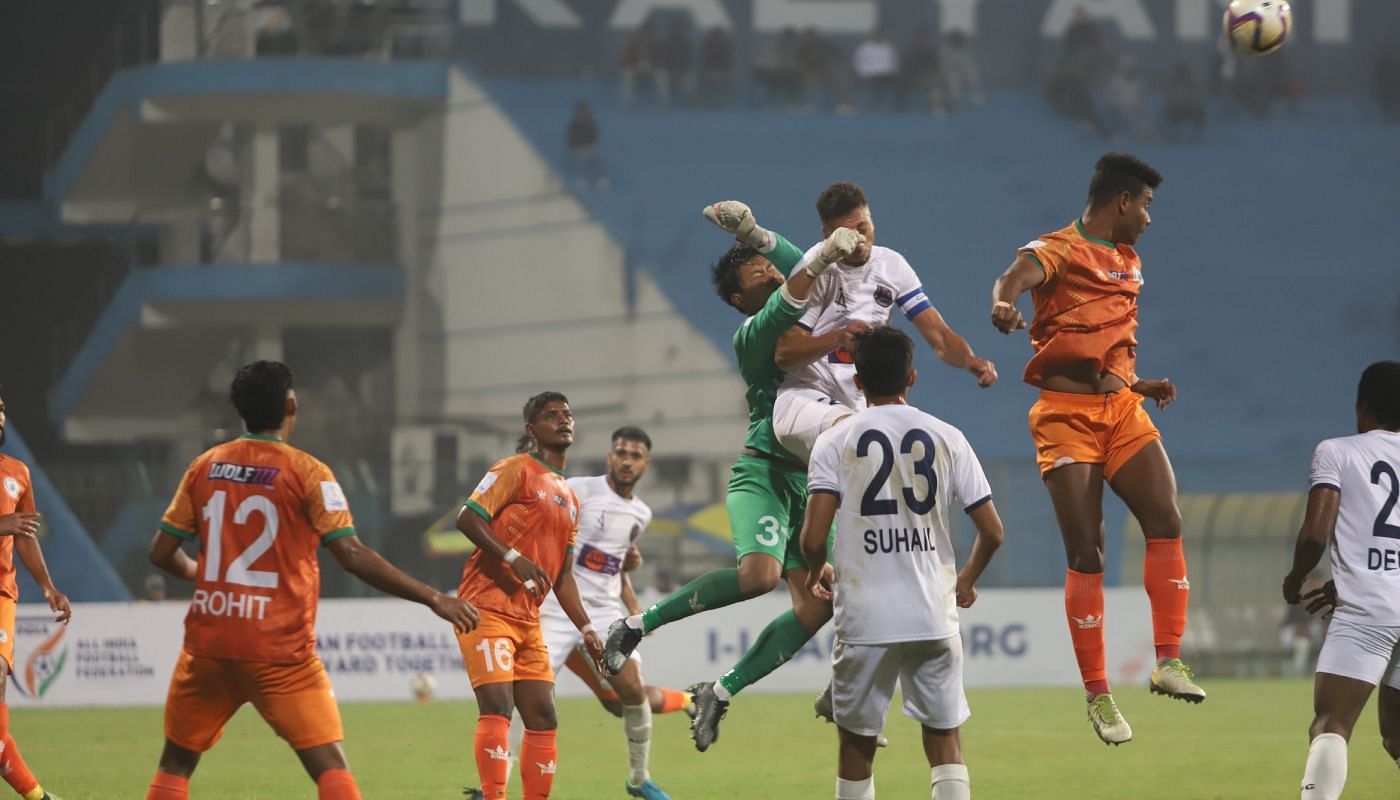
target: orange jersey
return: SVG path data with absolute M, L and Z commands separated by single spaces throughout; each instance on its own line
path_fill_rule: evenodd
M 489 521 L 494 537 L 507 547 L 514 548 L 553 579 L 561 573 L 568 552 L 575 544 L 578 526 L 578 501 L 563 474 L 531 454 L 520 454 L 503 460 L 492 466 L 465 505 Z M 519 621 L 537 623 L 541 601 L 526 590 L 507 564 L 478 550 L 467 560 L 458 595 L 480 607 Z
M 1130 386 L 1136 382 L 1135 361 L 1138 295 L 1143 282 L 1140 259 L 1131 246 L 1092 238 L 1086 235 L 1078 219 L 1071 225 L 1034 241 L 1019 250 L 1037 262 L 1045 272 L 1045 281 L 1033 289 L 1034 317 L 1028 333 L 1035 353 L 1026 366 L 1023 378 L 1029 385 L 1042 386 L 1045 371 L 1084 361 L 1095 363 L 1099 374 L 1112 373 Z
M 21 512 L 32 513 L 36 511 L 29 469 L 23 462 L 9 456 L 0 455 L 0 516 Z M 14 556 L 14 537 L 4 535 L 0 540 L 0 598 L 18 601 L 18 594 Z
M 314 623 L 320 587 L 316 546 L 355 532 L 345 496 L 329 468 L 308 454 L 274 437 L 246 435 L 206 451 L 190 465 L 159 527 L 163 532 L 200 543 L 195 591 L 186 620 L 185 649 L 198 656 L 284 664 L 297 663 L 315 655 Z

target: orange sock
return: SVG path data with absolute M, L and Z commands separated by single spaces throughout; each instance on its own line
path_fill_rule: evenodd
M 524 800 L 548 800 L 556 770 L 557 760 L 556 730 L 535 731 L 525 730 L 520 759 Z
M 1143 578 L 1144 587 L 1149 597 L 1157 658 L 1179 658 L 1181 641 L 1186 625 L 1189 596 L 1189 586 L 1185 556 L 1180 538 L 1168 539 L 1147 539 Z
M 23 760 L 19 750 L 9 732 L 9 711 L 7 703 L 0 703 L 0 775 L 20 795 L 28 794 L 37 788 L 39 784 Z
M 682 691 L 662 688 L 660 690 L 663 701 L 661 709 L 653 709 L 655 713 L 671 713 L 685 708 L 691 702 L 690 693 Z
M 157 771 L 146 795 L 146 800 L 188 800 L 189 779 L 172 775 L 161 771 Z
M 482 790 L 486 800 L 501 800 L 506 797 L 506 785 L 509 779 L 511 767 L 508 738 L 510 725 L 509 718 L 497 715 L 481 715 L 478 720 L 474 743 L 475 755 Z
M 318 800 L 361 800 L 361 796 L 354 778 L 348 769 L 330 769 L 322 772 L 317 780 Z
M 1104 612 L 1103 573 L 1081 573 L 1067 569 L 1065 588 L 1065 608 L 1074 650 L 1086 691 L 1093 696 L 1109 692 L 1106 678 L 1103 624 Z

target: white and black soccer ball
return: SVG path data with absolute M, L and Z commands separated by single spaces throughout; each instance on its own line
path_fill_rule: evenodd
M 416 673 L 411 679 L 410 688 L 413 695 L 420 703 L 428 703 L 434 698 L 437 686 L 436 678 L 431 674 L 424 672 Z
M 1291 33 L 1293 24 L 1291 8 L 1287 0 L 1232 0 L 1225 11 L 1223 21 L 1224 32 L 1237 52 L 1255 56 L 1273 53 L 1283 46 Z

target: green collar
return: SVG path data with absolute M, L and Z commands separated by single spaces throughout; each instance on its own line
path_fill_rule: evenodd
M 531 452 L 528 454 L 538 462 L 557 474 L 561 476 L 567 477 L 565 473 L 547 462 L 536 453 L 535 452 Z
M 1117 250 L 1117 245 L 1109 241 L 1093 237 L 1087 234 L 1082 224 L 1082 218 L 1076 218 L 1075 223 L 1076 230 L 1082 237 L 1091 242 L 1113 250 Z
M 283 442 L 284 440 L 278 436 L 263 434 L 244 433 L 238 438 L 243 439 L 262 441 Z

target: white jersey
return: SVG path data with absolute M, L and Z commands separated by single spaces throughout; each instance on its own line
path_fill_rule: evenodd
M 875 246 L 867 263 L 860 267 L 850 267 L 839 263 L 832 266 L 814 284 L 806 311 L 796 324 L 805 330 L 819 336 L 858 320 L 873 327 L 888 325 L 897 305 L 910 320 L 931 306 L 918 276 L 902 255 L 892 249 Z M 815 389 L 836 403 L 858 410 L 865 407 L 864 397 L 854 384 L 855 369 L 850 354 L 843 349 L 838 349 L 805 366 L 787 373 L 779 391 L 790 388 Z M 823 244 L 819 243 L 807 252 L 804 260 L 813 258 Z
M 1311 487 L 1327 486 L 1340 491 L 1339 513 L 1331 543 L 1331 565 L 1338 596 L 1342 602 L 1335 614 L 1362 618 L 1375 625 L 1400 626 L 1400 508 L 1400 433 L 1374 430 L 1363 434 L 1326 440 L 1317 446 L 1311 468 Z
M 850 644 L 882 644 L 946 638 L 959 633 L 956 603 L 956 561 L 950 536 L 949 516 L 953 509 L 969 512 L 991 498 L 990 488 L 978 459 L 960 430 L 907 404 L 869 407 L 818 437 L 809 467 L 809 493 L 835 493 L 840 499 L 831 558 L 836 574 L 834 606 L 837 639 Z
M 603 603 L 621 596 L 622 564 L 629 546 L 646 530 L 652 518 L 652 510 L 639 498 L 624 499 L 613 490 L 605 476 L 570 478 L 568 482 L 579 500 L 579 528 L 577 536 L 574 572 L 580 595 L 586 603 Z

